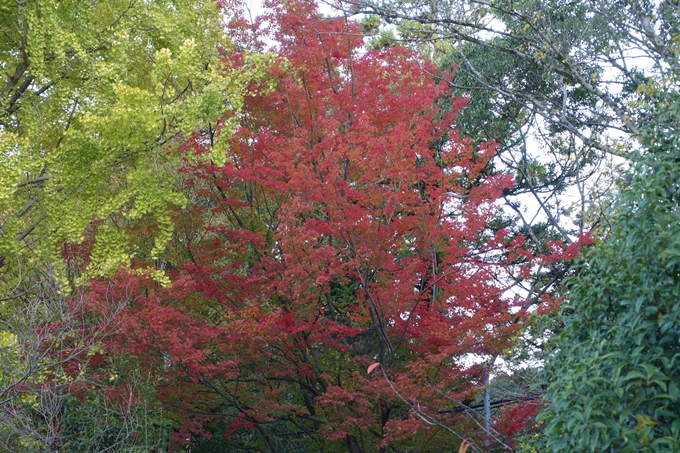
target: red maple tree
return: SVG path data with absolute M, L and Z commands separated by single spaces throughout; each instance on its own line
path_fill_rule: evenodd
M 366 52 L 358 25 L 340 18 L 324 19 L 310 2 L 296 1 L 269 4 L 270 11 L 260 23 L 260 33 L 268 33 L 278 57 L 267 80 L 251 86 L 236 134 L 220 142 L 220 122 L 210 132 L 216 141 L 197 133 L 185 143 L 187 159 L 181 174 L 192 206 L 176 213 L 176 235 L 163 261 L 173 285 L 163 289 L 146 276 L 133 272 L 119 275 L 105 290 L 109 294 L 117 287 L 138 295 L 122 315 L 124 330 L 108 347 L 110 351 L 127 351 L 164 380 L 157 392 L 177 417 L 176 443 L 200 440 L 246 449 L 281 451 L 285 443 L 330 451 L 343 448 L 353 453 L 399 445 L 402 450 L 435 451 L 480 433 L 480 426 L 458 409 L 483 389 L 484 369 L 465 358 L 497 355 L 510 346 L 524 312 L 505 296 L 507 276 L 523 274 L 532 258 L 520 239 L 487 228 L 496 213 L 495 200 L 514 182 L 510 175 L 484 173 L 494 153 L 494 142 L 475 148 L 458 135 L 453 120 L 467 100 L 451 96 L 445 74 L 410 50 L 398 47 Z M 225 147 L 228 161 L 219 166 L 204 157 L 211 146 Z M 239 66 L 239 55 L 226 56 L 231 69 Z

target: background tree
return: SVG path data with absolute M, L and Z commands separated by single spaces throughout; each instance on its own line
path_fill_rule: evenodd
M 167 440 L 167 424 L 160 420 L 155 398 L 141 398 L 143 391 L 152 392 L 148 384 L 135 370 L 107 357 L 102 345 L 109 337 L 119 331 L 119 315 L 130 301 L 130 293 L 97 299 L 95 303 L 82 288 L 68 296 L 60 286 L 47 286 L 54 278 L 45 277 L 23 296 L 31 300 L 19 310 L 5 310 L 1 319 L 0 357 L 0 447 L 6 452 L 62 451 L 75 452 L 132 451 L 136 448 L 147 450 Z M 113 389 L 120 382 L 120 389 Z

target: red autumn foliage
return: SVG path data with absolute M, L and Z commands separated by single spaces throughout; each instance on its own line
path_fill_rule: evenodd
M 543 406 L 543 402 L 530 399 L 526 400 L 519 399 L 519 400 L 503 408 L 502 413 L 494 427 L 501 434 L 510 438 L 526 429 L 528 425 L 537 415 L 539 410 Z
M 357 24 L 340 19 L 324 19 L 310 2 L 269 3 L 272 12 L 262 20 L 262 28 L 276 43 L 277 60 L 267 81 L 251 86 L 238 129 L 232 138 L 216 142 L 227 151 L 227 163 L 220 166 L 200 157 L 210 148 L 207 140 L 198 133 L 186 142 L 187 160 L 182 172 L 191 206 L 176 214 L 177 230 L 164 262 L 173 285 L 162 289 L 147 276 L 136 272 L 121 274 L 106 287 L 96 288 L 103 297 L 119 291 L 135 296 L 121 317 L 121 332 L 107 349 L 137 355 L 148 371 L 164 377 L 157 393 L 182 420 L 174 438 L 178 444 L 194 437 L 219 437 L 234 447 L 275 449 L 283 437 L 344 442 L 353 451 L 369 451 L 399 442 L 406 449 L 432 435 L 432 429 L 418 414 L 433 416 L 469 437 L 479 434 L 479 428 L 454 409 L 481 390 L 484 370 L 463 360 L 471 354 L 496 355 L 509 347 L 525 313 L 504 296 L 506 276 L 527 274 L 532 258 L 521 237 L 507 240 L 507 232 L 491 233 L 487 227 L 495 213 L 495 201 L 513 182 L 512 176 L 483 173 L 496 148 L 493 142 L 474 148 L 458 134 L 452 121 L 467 101 L 452 96 L 444 74 L 413 52 L 399 47 L 365 53 Z M 444 432 L 427 447 L 435 452 L 452 439 Z
M 549 264 L 560 261 L 565 262 L 574 260 L 580 255 L 583 248 L 584 247 L 593 243 L 594 241 L 590 232 L 586 232 L 574 242 L 573 242 L 567 246 L 562 240 L 552 241 L 548 241 L 547 244 L 550 254 L 542 258 L 542 264 Z

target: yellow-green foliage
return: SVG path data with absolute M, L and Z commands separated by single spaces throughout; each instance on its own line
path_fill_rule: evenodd
M 212 0 L 34 0 L 8 1 L 0 6 L 0 188 L 0 259 L 5 272 L 21 260 L 25 266 L 36 260 L 47 260 L 59 269 L 57 249 L 62 240 L 79 241 L 86 227 L 96 220 L 102 220 L 89 274 L 109 273 L 127 264 L 134 253 L 120 227 L 145 218 L 156 220 L 162 226 L 154 239 L 153 255 L 159 255 L 173 232 L 169 211 L 186 200 L 174 187 L 173 171 L 177 166 L 177 157 L 171 151 L 192 132 L 209 130 L 226 110 L 233 110 L 236 119 L 248 81 L 263 75 L 267 56 L 250 56 L 239 70 L 225 70 L 218 48 L 230 53 L 232 47 L 223 25 L 229 11 L 220 10 Z M 223 147 L 215 146 L 220 152 L 211 158 L 224 161 Z M 236 127 L 232 123 L 223 129 L 222 136 L 227 135 Z

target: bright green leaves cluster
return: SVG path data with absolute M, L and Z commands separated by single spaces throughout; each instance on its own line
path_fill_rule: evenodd
M 160 223 L 151 255 L 160 255 L 172 232 L 170 210 L 185 203 L 184 196 L 174 189 L 177 159 L 172 152 L 194 132 L 212 131 L 225 111 L 232 111 L 234 124 L 220 125 L 222 138 L 232 133 L 248 82 L 262 75 L 268 56 L 248 56 L 239 68 L 233 68 L 225 57 L 233 47 L 225 31 L 224 16 L 229 14 L 210 0 L 158 0 L 154 1 L 110 0 L 96 2 L 69 0 L 32 0 L 4 2 L 0 16 L 0 95 L 0 253 L 6 267 L 14 254 L 21 260 L 47 259 L 55 263 L 59 244 L 65 239 L 78 243 L 88 225 L 101 220 L 89 274 L 107 274 L 127 264 L 136 251 L 130 248 L 122 227 L 144 219 Z M 217 145 L 214 160 L 224 161 L 224 151 Z
M 642 140 L 646 149 L 635 169 L 632 184 L 622 195 L 616 211 L 614 228 L 608 241 L 594 250 L 581 267 L 581 275 L 573 281 L 569 302 L 563 306 L 564 331 L 558 336 L 556 350 L 547 364 L 548 398 L 552 402 L 545 414 L 550 445 L 555 452 L 680 452 L 680 204 L 680 96 L 671 93 L 662 95 L 661 105 L 647 119 Z

